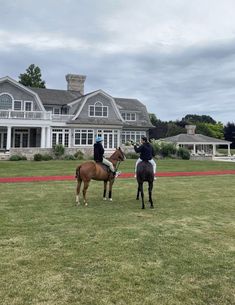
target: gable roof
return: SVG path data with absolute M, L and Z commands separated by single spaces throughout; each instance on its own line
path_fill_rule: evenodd
M 201 134 L 196 134 L 192 135 L 188 134 L 178 134 L 178 135 L 162 139 L 162 140 L 171 142 L 175 143 L 190 144 L 196 143 L 205 144 L 226 144 L 233 143 L 228 141 L 215 138 L 206 136 Z
M 29 93 L 35 97 L 41 110 L 43 109 L 43 105 L 42 101 L 37 93 L 38 92 L 33 91 L 31 87 L 27 87 L 21 84 L 10 77 L 8 76 L 0 78 L 0 83 L 5 82 L 7 82 L 13 84 L 20 89 L 28 93 Z
M 71 91 L 54 89 L 40 88 L 29 88 L 33 91 L 38 94 L 43 104 L 52 105 L 63 105 L 68 104 L 77 99 L 82 96 L 81 95 L 80 92 L 76 91 Z

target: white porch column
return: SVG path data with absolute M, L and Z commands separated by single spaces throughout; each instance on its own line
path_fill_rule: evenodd
M 12 127 L 10 126 L 9 126 L 7 128 L 7 140 L 6 149 L 9 150 L 10 150 L 11 146 L 11 131 Z
M 193 153 L 195 156 L 196 152 L 196 146 L 197 145 L 193 144 Z
M 47 127 L 46 130 L 46 148 L 51 148 L 51 132 L 50 127 Z
M 45 148 L 45 130 L 46 132 L 45 128 L 46 127 L 41 127 L 41 148 Z
M 231 156 L 230 145 L 229 143 L 228 146 L 228 156 Z
M 216 154 L 216 146 L 217 145 L 213 144 L 213 156 L 217 155 Z

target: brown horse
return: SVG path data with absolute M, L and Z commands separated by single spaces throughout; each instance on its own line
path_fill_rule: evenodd
M 84 205 L 88 206 L 86 195 L 87 190 L 89 186 L 90 181 L 93 180 L 104 181 L 103 199 L 106 200 L 106 194 L 107 184 L 109 181 L 109 200 L 112 201 L 112 188 L 115 178 L 114 174 L 109 170 L 107 166 L 101 163 L 97 163 L 94 161 L 86 161 L 80 165 L 76 168 L 77 188 L 76 201 L 78 206 L 80 203 L 79 199 L 80 189 L 83 181 L 83 199 Z M 125 160 L 125 156 L 120 147 L 115 150 L 115 152 L 108 159 L 114 165 L 115 171 L 117 168 L 117 164 L 120 162 Z

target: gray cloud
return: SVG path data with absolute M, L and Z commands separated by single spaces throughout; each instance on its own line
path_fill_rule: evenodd
M 1 8 L 0 51 L 0 68 L 1 76 L 8 76 L 18 79 L 19 74 L 24 72 L 32 62 L 41 68 L 43 78 L 46 82 L 48 88 L 66 88 L 65 74 L 70 73 L 87 74 L 87 80 L 85 86 L 87 92 L 101 88 L 112 96 L 137 98 L 146 104 L 149 112 L 155 113 L 157 117 L 163 120 L 171 120 L 180 119 L 188 113 L 210 115 L 215 119 L 223 122 L 234 121 L 235 103 L 235 39 L 233 34 L 235 30 L 235 22 L 229 35 L 216 37 L 211 34 L 216 28 L 216 33 L 221 33 L 220 28 L 216 26 L 216 21 L 207 25 L 214 30 L 201 35 L 199 24 L 197 30 L 188 34 L 186 25 L 182 33 L 180 18 L 190 23 L 192 18 L 186 18 L 178 8 L 177 3 L 182 5 L 183 0 L 176 2 L 172 7 L 169 1 L 165 7 L 158 1 L 146 1 L 153 4 L 151 9 L 142 12 L 143 5 L 141 1 L 136 0 L 136 6 L 132 6 L 134 2 L 102 0 L 102 6 L 99 1 L 89 0 L 77 1 L 69 0 L 57 1 L 53 0 L 43 1 L 36 5 L 34 1 L 24 0 L 17 2 L 0 0 Z M 157 5 L 163 16 L 174 22 L 163 24 L 162 17 L 154 23 L 154 14 L 157 10 Z M 188 27 L 193 29 L 198 20 L 192 20 Z M 229 0 L 225 0 L 225 5 L 234 5 Z M 132 18 L 131 22 L 127 17 L 129 12 Z M 190 10 L 192 6 L 188 4 L 186 9 Z M 139 23 L 144 20 L 146 24 Z M 146 23 L 150 18 L 150 24 Z

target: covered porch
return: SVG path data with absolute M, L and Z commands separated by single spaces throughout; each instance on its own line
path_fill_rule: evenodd
M 0 151 L 4 152 L 5 151 L 10 151 L 11 148 L 35 148 L 33 147 L 49 148 L 51 144 L 51 135 L 50 127 L 44 127 L 36 126 L 38 127 L 20 126 L 0 126 Z

